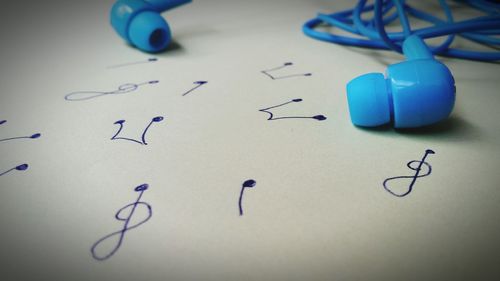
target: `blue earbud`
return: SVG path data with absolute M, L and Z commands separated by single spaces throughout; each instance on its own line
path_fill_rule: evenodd
M 146 52 L 157 52 L 166 48 L 171 40 L 171 34 L 170 29 L 166 21 L 161 17 L 160 13 L 184 4 L 191 2 L 191 0 L 119 0 L 113 6 L 110 13 L 111 24 L 119 35 L 129 43 Z
M 367 127 L 378 126 L 392 122 L 395 128 L 408 128 L 419 127 L 432 124 L 447 118 L 453 109 L 456 91 L 452 74 L 446 66 L 434 59 L 432 54 L 421 38 L 416 35 L 410 35 L 403 43 L 403 51 L 406 61 L 388 66 L 386 77 L 381 73 L 369 73 L 358 77 L 349 82 L 347 86 L 347 96 L 351 120 L 354 125 Z

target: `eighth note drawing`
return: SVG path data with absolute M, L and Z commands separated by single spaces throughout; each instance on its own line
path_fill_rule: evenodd
M 242 216 L 243 216 L 243 211 L 242 202 L 244 191 L 247 188 L 252 188 L 256 185 L 256 181 L 252 179 L 248 179 L 250 180 L 246 180 L 242 185 L 242 187 L 240 193 L 238 202 L 239 210 L 239 215 Z
M 294 99 L 290 101 L 280 104 L 262 109 L 258 110 L 261 112 L 264 112 L 268 114 L 269 114 L 269 118 L 266 120 L 273 121 L 271 120 L 288 119 L 314 119 L 320 121 L 326 120 L 327 119 L 324 115 L 306 116 L 292 116 L 278 117 L 274 117 L 274 114 L 269 110 L 272 109 L 277 108 L 291 103 L 295 103 L 302 102 L 302 99 L 298 98 L 299 99 Z
M 156 58 L 149 58 L 148 60 L 144 61 L 145 60 L 141 61 L 131 62 L 120 64 L 109 66 L 107 67 L 108 69 L 124 67 L 133 65 L 149 63 L 158 61 L 158 59 Z
M 21 136 L 7 138 L 1 139 L 0 138 L 0 142 L 8 141 L 12 140 L 21 139 L 36 139 L 40 137 L 41 135 L 40 133 L 36 133 L 29 136 Z M 1 120 L 0 122 L 0 126 L 1 125 L 7 122 L 7 120 Z
M 146 134 L 153 123 L 157 123 L 162 121 L 165 117 L 159 116 L 153 118 L 144 130 L 141 136 L 141 140 L 140 141 L 135 139 L 123 137 L 118 137 L 118 136 L 122 130 L 125 122 L 125 120 L 119 120 L 113 123 L 119 125 L 119 128 L 115 135 L 110 139 L 113 140 L 124 140 L 134 142 L 143 145 L 147 145 L 146 138 Z
M 427 176 L 431 174 L 432 170 L 431 165 L 424 161 L 429 154 L 436 154 L 432 149 L 427 149 L 422 159 L 420 160 L 413 160 L 407 163 L 407 167 L 412 170 L 416 171 L 413 176 L 400 176 L 388 178 L 383 182 L 384 189 L 394 196 L 399 197 L 403 197 L 409 194 L 412 190 L 413 186 L 418 178 Z M 392 190 L 389 187 L 387 183 L 394 180 L 398 180 L 400 179 L 411 179 L 408 189 L 402 192 L 396 192 Z M 424 174 L 420 174 L 422 167 L 426 167 Z
M 130 83 L 124 84 L 119 86 L 117 90 L 107 92 L 97 91 L 78 91 L 70 93 L 65 96 L 65 100 L 70 101 L 82 101 L 100 97 L 108 95 L 115 95 L 124 94 L 135 91 L 141 86 L 145 85 L 156 84 L 160 82 L 157 80 L 153 80 L 151 81 L 145 82 L 137 84 Z
M 273 80 L 283 79 L 295 77 L 306 76 L 310 76 L 313 74 L 311 73 L 302 73 L 292 74 L 280 76 L 276 76 L 271 73 L 293 65 L 293 63 L 291 62 L 287 62 L 283 64 L 283 65 L 269 69 L 265 70 L 262 70 L 261 72 Z
M 188 94 L 198 88 L 207 83 L 209 82 L 207 81 L 196 81 L 192 83 L 198 85 L 194 87 L 189 90 L 183 94 L 181 95 L 184 96 Z
M 28 169 L 28 164 L 22 164 L 20 165 L 19 165 L 4 172 L 0 173 L 0 176 L 2 176 L 14 170 L 20 171 L 24 171 Z
M 124 221 L 123 227 L 119 230 L 105 236 L 100 239 L 92 245 L 91 249 L 91 253 L 94 259 L 101 261 L 105 260 L 113 256 L 120 247 L 123 242 L 124 236 L 126 232 L 132 229 L 136 228 L 141 225 L 148 221 L 152 216 L 152 208 L 149 204 L 145 202 L 141 202 L 141 198 L 144 192 L 149 188 L 148 184 L 143 184 L 135 187 L 134 191 L 139 192 L 139 195 L 136 201 L 125 206 L 118 210 L 118 211 L 115 215 L 115 219 L 120 221 Z M 129 225 L 130 222 L 138 206 L 146 207 L 146 217 L 141 220 L 135 224 Z M 112 242 L 116 241 L 116 244 L 112 247 L 108 247 L 102 246 L 106 240 L 108 240 L 109 238 Z M 98 251 L 98 246 L 101 246 L 102 251 Z M 117 236 L 117 239 L 113 239 L 114 236 Z M 130 208 L 130 211 L 126 210 Z

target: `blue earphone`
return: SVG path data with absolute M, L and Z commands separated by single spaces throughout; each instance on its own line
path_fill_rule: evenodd
M 455 88 L 453 76 L 446 66 L 433 58 L 432 54 L 420 37 L 412 35 L 403 42 L 402 50 L 406 57 L 406 61 L 388 66 L 386 79 L 382 73 L 369 73 L 358 77 L 347 83 L 347 96 L 352 124 L 370 127 L 383 125 L 393 121 L 394 127 L 399 128 L 405 128 L 418 127 L 435 123 L 448 117 L 453 108 L 455 100 Z
M 354 125 L 368 127 L 378 126 L 392 122 L 395 128 L 413 128 L 433 124 L 447 118 L 453 110 L 455 99 L 455 82 L 451 73 L 447 67 L 433 58 L 433 54 L 474 60 L 491 61 L 500 60 L 500 52 L 486 52 L 463 50 L 450 47 L 456 35 L 484 45 L 500 47 L 500 39 L 495 36 L 500 34 L 500 4 L 485 0 L 459 0 L 487 15 L 454 23 L 452 14 L 445 0 L 438 0 L 448 20 L 443 20 L 411 6 L 403 0 L 375 0 L 373 4 L 367 5 L 366 0 L 360 0 L 355 8 L 326 15 L 322 14 L 304 24 L 303 30 L 306 35 L 319 40 L 345 45 L 397 51 L 405 55 L 406 61 L 388 66 L 386 77 L 380 73 L 370 73 L 358 77 L 347 83 L 347 99 L 351 120 Z M 411 30 L 407 16 L 407 13 L 421 20 L 431 23 L 435 26 Z M 359 36 L 351 37 L 315 30 L 320 25 L 336 27 Z M 422 39 L 440 36 L 448 36 L 439 46 L 428 47 Z M 384 27 L 399 18 L 403 31 L 386 33 Z M 369 20 L 362 18 L 362 13 L 373 12 L 373 17 Z
M 360 0 L 354 9 L 342 11 L 327 15 L 321 14 L 304 24 L 303 30 L 306 35 L 321 40 L 340 44 L 398 51 L 406 56 L 406 61 L 389 66 L 385 77 L 380 73 L 369 73 L 356 78 L 347 84 L 347 99 L 352 123 L 358 126 L 378 126 L 391 122 L 397 128 L 410 128 L 430 125 L 447 118 L 453 110 L 456 90 L 453 76 L 446 66 L 433 58 L 433 54 L 467 59 L 489 61 L 500 60 L 500 52 L 484 52 L 463 50 L 450 47 L 456 35 L 479 43 L 496 46 L 500 46 L 500 39 L 494 36 L 500 35 L 500 5 L 486 0 L 461 0 L 466 4 L 486 14 L 482 17 L 456 22 L 445 0 L 439 0 L 447 20 L 442 20 L 407 4 L 405 0 L 375 0 L 373 5 L 367 5 L 367 0 Z M 146 52 L 157 52 L 165 49 L 171 41 L 171 34 L 169 26 L 159 13 L 190 2 L 191 0 L 118 0 L 111 9 L 111 24 L 121 37 L 131 44 Z M 336 27 L 369 39 L 349 37 L 315 30 L 317 26 L 325 24 Z M 406 13 L 433 24 L 435 26 L 411 30 Z M 423 39 L 447 35 L 446 41 L 437 46 L 428 47 Z M 384 27 L 398 18 L 404 31 L 387 33 Z M 362 13 L 373 12 L 372 20 L 362 19 Z
M 191 2 L 191 0 L 119 0 L 113 6 L 110 13 L 111 24 L 119 35 L 129 43 L 142 50 L 148 52 L 158 52 L 165 49 L 171 41 L 171 32 L 169 26 L 165 20 L 161 17 L 160 13 L 184 4 Z

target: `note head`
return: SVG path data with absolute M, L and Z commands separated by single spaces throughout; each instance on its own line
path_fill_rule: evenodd
M 138 192 L 140 192 L 148 189 L 149 187 L 149 185 L 145 183 L 145 184 L 140 185 L 136 187 L 135 188 L 134 190 Z
M 22 164 L 16 167 L 14 168 L 19 171 L 23 171 L 28 169 L 28 164 Z
M 243 187 L 246 188 L 251 188 L 255 186 L 256 185 L 256 181 L 252 179 L 248 179 L 250 180 L 246 180 L 243 184 Z

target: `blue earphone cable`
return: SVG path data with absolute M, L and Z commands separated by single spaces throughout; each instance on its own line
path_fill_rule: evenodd
M 489 61 L 495 61 L 500 60 L 500 51 L 476 51 L 459 49 L 450 47 L 457 35 L 480 44 L 496 48 L 500 47 L 500 38 L 494 36 L 500 35 L 500 5 L 486 0 L 464 0 L 458 1 L 486 15 L 467 20 L 455 21 L 450 8 L 445 0 L 438 1 L 446 17 L 445 21 L 426 12 L 411 6 L 404 0 L 375 0 L 373 4 L 367 4 L 367 0 L 360 0 L 354 8 L 329 14 L 318 14 L 317 18 L 307 21 L 303 26 L 303 31 L 306 35 L 319 40 L 345 45 L 396 51 L 402 53 L 401 45 L 405 38 L 413 34 L 417 35 L 424 39 L 444 36 L 448 37 L 438 46 L 429 46 L 432 52 L 437 55 L 474 60 Z M 356 37 L 345 36 L 317 30 L 319 26 L 335 27 L 359 36 Z M 434 26 L 415 29 L 411 29 L 407 15 L 432 24 Z M 402 28 L 402 32 L 386 32 L 385 27 L 399 18 Z M 368 20 L 362 18 L 363 14 L 373 12 L 373 17 Z

